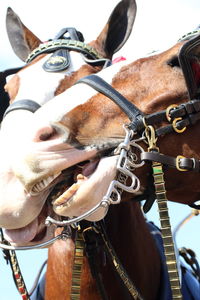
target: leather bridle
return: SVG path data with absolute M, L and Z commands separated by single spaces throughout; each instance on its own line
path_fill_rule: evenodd
M 194 92 L 195 88 L 197 92 L 199 87 L 193 84 L 193 87 L 188 90 L 189 95 L 196 96 L 191 100 L 184 104 L 169 106 L 166 110 L 148 115 L 144 115 L 137 107 L 126 99 L 101 78 L 96 75 L 90 75 L 79 80 L 78 83 L 83 83 L 87 84 L 99 92 L 105 95 L 117 104 L 126 114 L 130 120 L 130 122 L 126 128 L 129 131 L 125 138 L 125 142 L 120 145 L 120 153 L 126 152 L 130 151 L 130 146 L 138 147 L 136 145 L 138 140 L 145 140 L 149 145 L 149 151 L 147 152 L 140 148 L 141 152 L 140 159 L 143 163 L 147 161 L 156 162 L 178 169 L 180 171 L 184 171 L 189 170 L 199 172 L 200 170 L 200 161 L 194 158 L 187 158 L 180 156 L 175 158 L 160 154 L 156 145 L 156 139 L 161 136 L 174 131 L 181 134 L 187 127 L 195 124 L 200 118 L 200 103 L 198 98 L 199 94 Z M 127 177 L 130 176 L 132 183 L 128 188 L 125 183 L 121 183 L 117 180 L 111 183 L 111 187 L 108 195 L 95 207 L 90 211 L 76 218 L 66 220 L 59 222 L 48 217 L 47 223 L 50 224 L 52 223 L 59 226 L 75 225 L 86 217 L 94 212 L 101 207 L 108 209 L 110 204 L 118 204 L 121 200 L 119 189 L 129 191 L 132 189 L 132 193 L 140 189 L 139 180 L 131 175 L 130 173 L 126 173 Z M 199 35 L 193 39 L 189 40 L 188 48 L 186 47 L 187 43 L 183 45 L 183 48 L 181 49 L 179 58 L 183 71 L 185 67 L 184 63 L 185 57 L 182 51 L 189 52 L 193 50 L 192 46 L 196 47 L 200 40 Z M 5 114 L 10 112 L 16 108 L 14 102 Z M 158 128 L 158 123 L 168 122 L 170 124 Z M 53 43 L 48 43 L 49 50 L 55 49 Z M 112 194 L 113 192 L 117 194 L 117 200 L 112 200 Z M 134 144 L 130 144 L 135 135 L 141 137 L 134 140 Z M 191 78 L 188 80 L 186 71 L 186 83 L 190 82 Z M 134 167 L 140 167 L 142 164 L 134 165 Z M 37 54 L 34 53 L 32 57 L 35 58 Z M 191 69 L 188 73 L 191 77 Z M 19 108 L 23 110 L 23 105 Z M 24 109 L 28 109 L 26 104 Z M 184 60 L 180 58 L 184 56 Z M 124 172 L 120 168 L 119 171 Z M 155 196 L 159 196 L 157 192 Z M 153 128 L 156 124 L 156 129 Z M 118 190 L 116 188 L 118 183 Z
M 142 134 L 148 126 L 156 125 L 155 134 L 155 138 L 159 137 L 174 131 L 181 134 L 189 125 L 194 125 L 200 118 L 200 101 L 195 99 L 183 104 L 170 106 L 165 110 L 147 115 L 144 115 L 136 106 L 126 99 L 101 78 L 96 75 L 89 75 L 79 80 L 77 83 L 84 83 L 90 85 L 91 87 L 105 95 L 117 104 L 129 118 L 130 122 L 127 127 L 127 129 L 131 130 L 134 134 L 141 135 L 140 140 L 145 140 L 145 138 Z M 200 168 L 200 161 L 194 158 L 186 158 L 179 155 L 175 158 L 167 156 L 158 152 L 153 152 L 153 153 L 142 151 L 141 149 L 141 158 L 143 162 L 150 161 L 159 161 L 165 165 L 176 168 L 180 171 L 184 171 L 187 170 L 199 172 Z M 120 202 L 118 194 L 118 201 L 113 201 L 107 194 L 102 200 L 102 201 L 89 211 L 78 217 L 60 222 L 49 217 L 47 219 L 46 224 L 49 225 L 53 223 L 58 226 L 66 226 L 77 223 L 93 213 L 101 207 L 108 209 L 110 204 L 116 204 Z M 15 109 L 26 109 L 33 112 L 39 107 L 37 103 L 34 110 L 33 107 L 34 102 L 29 100 L 23 100 L 12 103 L 5 113 L 5 115 Z M 127 190 L 126 191 L 130 192 L 131 188 L 135 193 L 139 188 L 138 180 L 130 176 L 134 182 L 130 188 L 128 188 L 124 185 L 121 187 Z M 186 48 L 185 43 L 180 51 L 180 56 L 185 58 L 182 49 L 185 51 Z M 168 121 L 169 125 L 163 126 L 159 128 L 157 124 Z M 195 37 L 195 48 L 197 43 L 196 40 L 200 40 L 199 36 Z M 188 42 L 191 50 L 192 39 L 191 38 Z M 184 62 L 179 58 L 183 69 L 184 69 Z M 136 189 L 132 189 L 136 181 Z M 146 205 L 145 207 L 151 208 L 152 202 L 151 205 Z M 193 207 L 198 208 L 198 206 L 192 205 Z M 120 148 L 124 148 L 123 144 Z

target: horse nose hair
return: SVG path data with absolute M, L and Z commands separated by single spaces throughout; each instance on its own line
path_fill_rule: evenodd
M 58 139 L 62 139 L 62 141 L 67 141 L 69 136 L 69 130 L 65 127 L 60 124 L 58 124 L 54 123 L 46 126 L 44 126 L 38 129 L 35 135 L 34 140 L 36 142 L 46 141 L 51 140 Z

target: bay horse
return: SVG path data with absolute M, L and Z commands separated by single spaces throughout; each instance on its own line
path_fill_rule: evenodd
M 9 7 L 7 11 L 6 22 L 8 37 L 15 53 L 22 61 L 27 62 L 25 67 L 7 70 L 0 72 L 0 95 L 1 93 L 0 121 L 2 121 L 3 115 L 9 104 L 21 97 L 25 99 L 32 99 L 36 97 L 40 106 L 44 103 L 68 88 L 76 81 L 80 78 L 86 75 L 97 72 L 108 65 L 112 58 L 113 54 L 120 50 L 129 37 L 134 23 L 136 12 L 136 8 L 135 1 L 123 0 L 116 6 L 104 27 L 97 38 L 88 44 L 84 43 L 84 38 L 82 33 L 70 27 L 61 30 L 54 39 L 43 43 L 32 31 L 25 26 L 17 14 Z M 6 85 L 6 76 L 17 73 L 16 74 Z M 55 63 L 61 67 L 60 71 L 49 67 L 53 67 Z M 66 59 L 68 64 L 62 69 L 62 62 Z M 53 43 L 61 43 L 52 49 Z M 49 68 L 44 70 L 43 65 L 45 64 Z M 54 57 L 61 58 L 57 62 Z M 68 40 L 68 44 L 64 44 Z
M 129 124 L 131 118 L 131 126 L 125 126 L 126 130 L 131 129 L 131 139 L 134 138 L 134 144 L 130 145 L 140 153 L 142 160 L 165 160 L 164 165 L 174 166 L 174 169 L 167 168 L 165 174 L 167 195 L 170 200 L 192 205 L 199 198 L 199 189 L 198 185 L 199 173 L 194 174 L 180 171 L 198 169 L 199 152 L 197 142 L 192 138 L 198 131 L 198 121 L 186 131 L 182 133 L 178 123 L 183 120 L 185 105 L 181 108 L 181 120 L 179 108 L 170 105 L 188 103 L 188 91 L 178 57 L 179 51 L 188 41 L 182 40 L 165 52 L 140 59 L 131 63 L 125 62 L 114 65 L 100 72 L 98 77 L 87 77 L 66 91 L 46 103 L 33 114 L 23 111 L 23 120 L 21 112 L 15 112 L 15 105 L 9 107 L 3 120 L 0 134 L 1 146 L 1 176 L 0 223 L 5 229 L 6 238 L 14 245 L 26 245 L 39 243 L 46 233 L 54 233 L 54 226 L 44 227 L 43 223 L 47 215 L 55 218 L 54 224 L 62 226 L 72 222 L 75 227 L 80 218 L 95 223 L 105 218 L 105 227 L 110 240 L 127 272 L 144 299 L 159 299 L 161 275 L 161 263 L 158 251 L 147 226 L 139 204 L 131 201 L 131 199 L 145 192 L 145 197 L 148 196 L 147 189 L 151 172 L 151 165 L 134 162 L 137 154 L 131 153 L 134 168 L 129 168 L 135 174 L 130 177 L 135 184 L 130 186 L 134 194 L 123 193 L 121 204 L 118 198 L 105 198 L 108 189 L 117 172 L 117 164 L 120 150 L 126 149 L 123 124 Z M 55 250 L 51 247 L 57 265 L 50 261 L 47 272 L 46 293 L 45 299 L 59 299 L 70 296 L 74 246 L 72 229 L 71 238 L 67 238 L 67 242 L 59 241 Z M 107 296 L 113 299 L 132 299 L 130 294 L 118 282 L 104 258 L 102 251 L 98 251 L 101 257 L 100 268 Z M 88 270 L 88 262 L 84 255 L 80 291 L 82 299 L 99 299 L 95 284 Z M 162 124 L 165 131 L 169 131 L 168 135 L 156 131 L 157 136 L 153 139 L 152 123 L 155 119 Z M 128 99 L 128 104 L 118 106 L 108 98 Z M 194 106 L 198 106 L 194 100 L 190 106 L 190 114 L 196 111 Z M 18 124 L 21 120 L 29 125 L 13 128 L 13 124 Z M 154 150 L 160 150 L 164 155 L 160 157 L 157 152 L 146 151 L 147 147 Z M 62 267 L 60 275 L 63 280 L 59 280 L 56 271 Z M 118 204 L 108 210 L 107 204 Z M 174 118 L 173 126 L 165 127 Z M 102 78 L 110 83 L 114 90 L 102 80 Z M 56 284 L 51 290 L 52 279 Z M 94 86 L 98 91 L 92 89 L 88 84 Z M 135 138 L 135 129 L 139 130 Z M 92 227 L 86 227 L 86 233 Z M 161 113 L 171 106 L 166 113 Z M 119 91 L 123 97 L 114 92 Z M 15 150 L 13 154 L 13 144 L 15 144 Z M 170 159 L 176 155 L 178 159 Z M 120 193 L 116 189 L 115 196 Z M 63 246 L 67 250 L 62 253 Z M 149 141 L 149 147 L 144 143 Z M 12 195 L 15 188 L 14 198 Z

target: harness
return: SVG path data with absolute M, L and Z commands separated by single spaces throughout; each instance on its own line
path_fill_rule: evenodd
M 156 198 L 160 212 L 161 228 L 163 236 L 166 260 L 173 299 L 182 299 L 181 291 L 177 267 L 176 258 L 168 213 L 167 202 L 163 169 L 163 165 L 175 168 L 181 171 L 194 171 L 199 172 L 200 166 L 199 160 L 192 158 L 187 158 L 180 156 L 175 157 L 170 157 L 160 153 L 156 143 L 159 137 L 174 131 L 179 134 L 185 131 L 188 126 L 193 125 L 200 119 L 199 88 L 198 68 L 196 48 L 200 43 L 199 35 L 191 39 L 183 45 L 180 51 L 179 59 L 185 78 L 188 89 L 189 96 L 192 100 L 186 103 L 179 105 L 170 105 L 166 110 L 148 115 L 144 115 L 137 107 L 126 99 L 101 78 L 96 75 L 90 75 L 78 81 L 77 83 L 84 83 L 89 85 L 109 98 L 119 106 L 130 119 L 130 123 L 124 126 L 126 134 L 124 142 L 115 150 L 115 154 L 119 154 L 119 158 L 117 167 L 118 173 L 116 180 L 112 181 L 110 185 L 107 193 L 100 203 L 87 212 L 78 217 L 62 221 L 57 221 L 49 217 L 46 219 L 46 225 L 54 224 L 58 226 L 63 226 L 68 228 L 69 225 L 74 226 L 100 208 L 104 207 L 107 211 L 110 204 L 119 204 L 121 200 L 121 195 L 123 191 L 135 193 L 140 190 L 140 182 L 136 175 L 133 174 L 134 169 L 141 167 L 147 161 L 152 162 L 152 167 L 155 195 L 147 200 L 144 206 L 144 212 L 150 209 Z M 133 297 L 140 299 L 142 298 L 132 282 L 129 279 L 108 242 L 104 228 L 100 225 L 101 230 L 95 229 L 101 237 L 105 245 L 110 251 L 110 256 L 116 264 L 116 269 L 124 283 Z M 74 47 L 71 43 L 60 41 L 58 46 L 55 42 L 48 42 L 44 50 L 39 47 L 28 60 L 28 62 L 39 54 L 58 49 L 67 49 L 64 47 Z M 18 108 L 14 102 L 5 113 L 5 115 L 15 109 L 28 109 L 28 106 L 23 107 L 23 102 Z M 148 145 L 148 151 L 144 151 L 138 143 L 145 140 Z M 168 121 L 168 125 L 159 127 L 158 124 Z M 104 295 L 104 290 L 100 283 L 101 294 Z M 88 56 L 93 55 L 93 51 L 88 51 Z M 81 53 L 85 47 L 81 44 Z M 135 150 L 139 151 L 140 155 L 136 154 Z M 96 282 L 100 282 L 98 276 Z M 94 225 L 91 230 L 94 231 Z M 21 248 L 27 249 L 26 246 Z M 35 247 L 41 247 L 41 245 Z

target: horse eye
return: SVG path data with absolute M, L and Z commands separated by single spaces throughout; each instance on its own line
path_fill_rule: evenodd
M 177 56 L 175 56 L 171 58 L 167 63 L 169 66 L 174 67 L 180 67 L 179 61 Z

